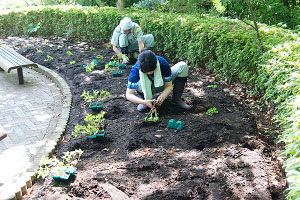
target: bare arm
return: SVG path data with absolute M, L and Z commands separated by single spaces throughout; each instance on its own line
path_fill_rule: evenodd
M 122 55 L 122 54 L 119 49 L 115 46 L 113 44 L 113 49 L 117 56 L 118 55 Z
M 149 100 L 145 100 L 140 98 L 135 95 L 135 91 L 136 90 L 127 88 L 126 93 L 126 97 L 129 101 L 139 104 L 143 104 L 149 107 L 150 108 L 154 107 L 153 106 L 152 103 L 154 100 L 155 99 Z
M 144 48 L 144 44 L 143 41 L 139 41 L 138 44 L 139 48 L 139 52 L 142 52 L 140 51 Z
M 160 106 L 169 95 L 172 91 L 173 90 L 173 86 L 172 81 L 168 82 L 164 82 L 164 89 L 160 96 L 157 99 L 157 105 Z

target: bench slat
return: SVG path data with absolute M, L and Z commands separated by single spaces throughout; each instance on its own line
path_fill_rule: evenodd
M 6 50 L 10 53 L 15 56 L 21 61 L 26 63 L 27 64 L 31 64 L 35 63 L 25 57 L 18 53 L 12 49 L 8 47 L 6 47 L 5 50 Z
M 8 73 L 9 73 L 9 69 L 12 67 L 14 67 L 14 65 L 1 55 L 1 52 L 0 54 L 0 67 Z
M 4 56 L 5 56 L 8 61 L 12 63 L 16 66 L 23 65 L 33 64 L 33 62 L 24 57 L 8 47 L 3 47 L 5 48 L 0 48 L 0 53 Z
M 18 53 L 12 49 L 6 46 L 4 47 L 0 47 L 0 67 L 6 71 L 8 74 L 11 70 L 16 69 L 17 69 L 19 84 L 24 84 L 23 73 L 23 67 L 27 67 L 31 66 L 34 67 L 38 67 L 36 63 L 34 63 L 28 59 Z
M 0 56 L 1 54 L 3 60 L 3 57 L 6 61 L 11 63 L 15 66 L 17 65 L 21 65 L 19 63 L 15 62 L 13 58 L 12 59 L 12 55 L 11 55 L 7 52 L 5 48 L 0 48 Z

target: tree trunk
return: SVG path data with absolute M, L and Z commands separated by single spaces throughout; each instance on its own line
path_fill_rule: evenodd
M 250 2 L 250 0 L 245 1 L 247 2 L 251 15 L 251 16 L 253 20 L 254 25 L 254 29 L 255 29 L 257 34 L 257 38 L 259 42 L 259 44 L 262 52 L 263 54 L 265 50 L 264 49 L 261 39 L 258 28 L 256 20 L 252 6 Z
M 125 0 L 118 0 L 117 3 L 117 7 L 120 12 L 122 12 L 124 10 L 125 4 Z

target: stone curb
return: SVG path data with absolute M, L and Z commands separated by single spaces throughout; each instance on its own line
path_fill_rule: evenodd
M 60 118 L 58 121 L 55 131 L 51 133 L 51 135 L 48 134 L 44 140 L 39 141 L 45 143 L 44 149 L 37 155 L 51 156 L 61 139 L 62 135 L 64 132 L 68 122 L 70 113 L 72 100 L 72 96 L 70 88 L 66 81 L 55 72 L 41 65 L 38 65 L 38 68 L 31 68 L 31 69 L 40 73 L 46 76 L 56 84 L 60 90 L 63 96 L 63 103 Z M 40 158 L 33 160 L 32 167 L 32 171 L 22 175 L 19 180 L 15 187 L 17 187 L 16 191 L 8 198 L 15 200 L 22 199 L 22 196 L 28 193 L 27 189 L 32 187 L 32 186 L 36 180 L 35 174 L 34 170 L 39 168 L 39 162 Z

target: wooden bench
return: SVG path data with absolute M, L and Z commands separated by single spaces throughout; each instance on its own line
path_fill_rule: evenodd
M 12 49 L 6 46 L 2 47 L 0 47 L 0 68 L 2 68 L 5 72 L 10 73 L 12 69 L 17 69 L 19 84 L 24 84 L 23 71 L 22 67 L 38 67 L 36 63 L 34 63 L 28 59 L 18 53 Z

